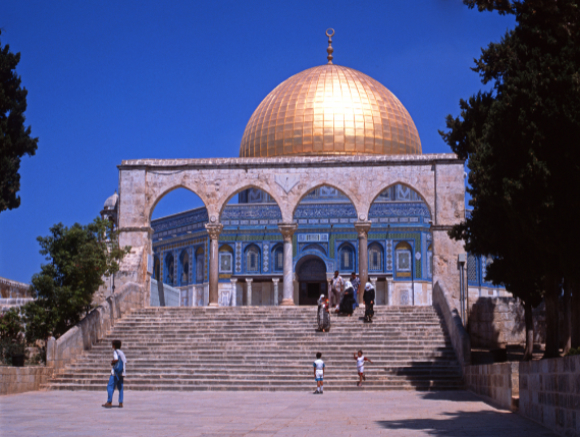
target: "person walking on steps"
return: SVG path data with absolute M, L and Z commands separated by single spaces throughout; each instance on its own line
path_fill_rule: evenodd
M 363 294 L 363 300 L 365 304 L 365 312 L 364 321 L 368 323 L 372 322 L 374 314 L 375 290 L 370 282 L 367 282 L 365 286 L 365 290 Z
M 119 408 L 123 408 L 123 388 L 124 378 L 126 375 L 126 359 L 125 355 L 121 349 L 122 342 L 119 340 L 112 340 L 112 346 L 114 351 L 113 355 L 113 359 L 111 363 L 112 369 L 107 388 L 108 396 L 107 402 L 101 406 L 108 408 L 112 408 L 112 401 L 115 387 L 119 392 Z
M 353 293 L 354 304 L 353 305 L 353 311 L 359 306 L 358 301 L 358 295 L 360 288 L 360 280 L 357 276 L 356 272 L 352 272 L 351 276 L 350 281 L 353 287 L 354 292 Z
M 354 354 L 354 358 L 357 362 L 357 370 L 359 377 L 359 381 L 357 385 L 359 387 L 361 387 L 363 381 L 366 381 L 366 378 L 364 374 L 364 363 L 368 361 L 372 365 L 372 361 L 364 356 L 362 350 L 359 350 L 358 352 Z
M 331 308 L 336 308 L 337 310 L 341 300 L 344 287 L 344 282 L 343 278 L 339 274 L 338 270 L 334 272 L 334 277 L 331 283 L 330 300 L 330 304 Z
M 323 380 L 324 376 L 325 364 L 323 360 L 321 359 L 322 355 L 319 351 L 316 355 L 316 359 L 313 364 L 314 374 L 315 380 L 317 384 L 317 388 L 314 394 L 323 394 Z

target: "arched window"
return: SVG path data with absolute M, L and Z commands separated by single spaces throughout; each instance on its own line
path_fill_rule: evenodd
M 368 261 L 369 271 L 378 272 L 383 271 L 383 248 L 379 243 L 375 242 L 369 246 L 368 253 Z
M 203 246 L 201 246 L 197 248 L 195 257 L 196 261 L 196 283 L 203 283 L 204 281 L 204 270 L 205 272 L 204 265 L 205 259 L 204 254 L 204 250 Z
M 396 267 L 398 272 L 411 272 L 412 265 L 411 256 L 412 249 L 410 245 L 406 242 L 400 242 L 395 248 Z
M 179 285 L 185 285 L 189 284 L 189 255 L 187 249 L 183 249 L 181 253 L 179 258 L 178 275 L 178 281 Z
M 274 247 L 272 251 L 274 271 L 277 272 L 282 272 L 283 270 L 284 257 L 283 248 L 283 244 L 279 244 Z
M 219 252 L 219 273 L 233 273 L 233 249 L 229 245 L 225 244 L 220 247 Z
M 256 273 L 260 272 L 260 251 L 257 246 L 252 244 L 246 248 L 245 252 L 246 268 L 246 272 L 252 273 Z
M 339 249 L 339 265 L 341 271 L 348 271 L 350 272 L 356 270 L 355 261 L 355 251 L 353 246 L 348 243 L 344 243 Z
M 433 273 L 433 252 L 432 245 L 429 245 L 427 251 L 427 263 L 428 277 L 432 279 Z
M 165 284 L 172 285 L 174 284 L 174 259 L 173 255 L 170 251 L 169 253 L 167 253 L 165 257 L 164 270 L 164 279 L 163 281 Z

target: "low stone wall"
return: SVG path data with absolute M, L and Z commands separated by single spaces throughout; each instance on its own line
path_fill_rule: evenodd
M 466 367 L 465 376 L 465 385 L 468 390 L 484 398 L 499 407 L 513 411 L 517 411 L 517 400 L 519 396 L 519 363 L 507 363 L 483 365 L 474 365 Z
M 52 377 L 53 369 L 45 366 L 15 367 L 0 366 L 0 395 L 5 395 L 25 392 L 39 390 L 41 385 L 47 383 L 48 379 Z
M 123 285 L 115 295 L 106 299 L 107 300 L 89 313 L 85 318 L 59 338 L 49 340 L 47 347 L 47 366 L 59 371 L 72 362 L 86 350 L 90 350 L 95 343 L 103 338 L 111 328 L 115 320 L 119 319 L 126 313 L 143 306 L 143 286 L 135 283 L 128 283 Z
M 470 364 L 471 356 L 471 348 L 469 335 L 463 326 L 462 322 L 457 310 L 449 303 L 444 291 L 438 282 L 433 286 L 433 305 L 443 319 L 447 330 L 463 372 L 465 372 L 465 367 Z
M 519 367 L 520 389 L 520 414 L 566 436 L 580 436 L 580 355 L 562 358 L 548 359 L 539 361 L 521 362 Z

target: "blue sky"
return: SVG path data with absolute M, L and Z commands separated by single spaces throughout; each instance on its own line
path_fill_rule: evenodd
M 445 115 L 459 113 L 458 102 L 483 88 L 477 75 L 469 70 L 482 48 L 514 26 L 513 18 L 470 10 L 458 0 L 356 1 L 165 1 L 34 1 L 6 0 L 0 3 L 0 40 L 22 55 L 17 71 L 29 92 L 26 116 L 34 136 L 39 138 L 37 156 L 23 159 L 21 170 L 21 208 L 0 213 L 0 275 L 27 283 L 43 261 L 36 238 L 46 234 L 54 223 L 87 223 L 98 215 L 106 198 L 118 187 L 117 167 L 123 159 L 237 157 L 244 128 L 255 108 L 276 85 L 295 73 L 326 62 L 326 28 L 334 27 L 334 63 L 362 71 L 385 85 L 402 101 L 414 120 L 422 140 L 423 153 L 450 152 L 436 131 L 445 127 Z M 178 212 L 198 205 L 193 194 L 174 192 L 161 201 L 153 217 Z

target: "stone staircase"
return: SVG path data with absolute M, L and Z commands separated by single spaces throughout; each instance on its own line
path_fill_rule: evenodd
M 325 387 L 329 390 L 361 390 L 355 385 L 358 379 L 353 353 L 359 349 L 375 363 L 366 365 L 367 380 L 362 390 L 446 390 L 462 388 L 460 369 L 453 348 L 433 307 L 377 307 L 373 324 L 362 323 L 363 309 L 357 309 L 352 317 L 332 316 L 331 332 L 323 333 L 315 331 L 316 307 L 264 307 L 178 308 L 149 308 L 136 311 L 116 323 L 112 333 L 50 382 L 46 388 L 76 390 L 104 390 L 110 373 L 112 354 L 110 343 L 112 339 L 121 339 L 128 362 L 125 388 L 132 390 L 311 390 L 315 387 L 312 365 L 316 352 L 321 351 L 326 364 Z

